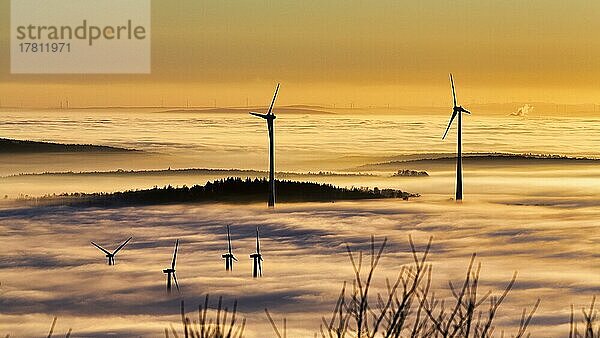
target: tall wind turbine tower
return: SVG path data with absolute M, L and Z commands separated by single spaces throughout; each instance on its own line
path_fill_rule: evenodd
M 462 168 L 462 113 L 471 114 L 470 112 L 465 109 L 461 106 L 457 106 L 457 102 L 452 74 L 450 74 L 451 85 L 452 89 L 453 99 L 453 109 L 451 117 L 448 125 L 442 138 L 444 140 L 455 118 L 458 117 L 457 136 L 457 156 L 456 179 L 456 193 L 455 197 L 456 201 L 461 201 L 463 198 Z
M 176 261 L 179 241 L 177 238 L 175 245 L 172 261 L 170 268 L 163 269 L 163 273 L 167 274 L 166 279 L 167 277 L 166 285 L 166 289 L 168 293 L 171 293 L 171 281 L 173 280 L 177 289 L 178 293 L 179 291 L 179 287 L 176 276 L 176 268 L 175 270 L 176 265 Z
M 262 264 L 263 260 L 262 255 L 260 252 L 259 234 L 259 230 L 257 227 L 256 232 L 256 253 L 251 254 L 250 257 L 253 261 L 253 267 L 252 274 L 254 278 L 261 277 L 262 277 Z
M 226 271 L 229 271 L 233 269 L 233 261 L 238 261 L 236 257 L 233 255 L 232 248 L 230 233 L 230 227 L 231 226 L 227 225 L 227 235 L 228 247 L 228 251 L 227 253 L 222 255 L 222 257 L 225 261 L 225 267 Z
M 269 169 L 269 192 L 268 207 L 274 207 L 275 203 L 275 191 L 274 168 L 274 121 L 276 117 L 273 112 L 273 108 L 275 101 L 277 97 L 280 84 L 278 83 L 270 106 L 268 110 L 267 114 L 262 114 L 254 112 L 250 112 L 250 114 L 261 118 L 265 119 L 267 123 L 269 138 L 269 160 L 270 164 Z

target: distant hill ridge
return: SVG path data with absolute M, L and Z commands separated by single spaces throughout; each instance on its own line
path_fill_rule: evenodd
M 251 111 L 264 111 L 268 109 L 268 107 L 260 107 L 255 106 L 247 108 L 231 107 L 195 108 L 184 108 L 170 109 L 158 111 L 155 113 L 209 113 L 213 114 L 242 113 L 246 114 Z M 306 106 L 298 105 L 296 106 L 281 106 L 275 108 L 275 113 L 290 114 L 294 114 L 311 115 L 309 114 L 328 115 L 335 114 L 335 112 L 329 111 L 322 107 L 314 106 Z
M 547 154 L 538 154 L 492 153 L 468 153 L 462 155 L 463 162 L 488 163 L 499 162 L 538 161 L 545 163 L 562 163 L 566 162 L 587 163 L 600 163 L 600 158 L 581 157 Z M 456 155 L 452 154 L 434 153 L 436 154 L 423 154 L 405 155 L 399 156 L 394 159 L 389 161 L 366 164 L 355 168 L 352 170 L 366 170 L 380 168 L 391 168 L 400 165 L 404 166 L 408 164 L 438 163 L 451 162 L 456 161 Z
M 229 169 L 215 168 L 186 168 L 172 169 L 141 170 L 125 170 L 121 169 L 108 171 L 81 171 L 77 172 L 71 171 L 46 172 L 34 173 L 22 173 L 1 177 L 0 178 L 10 178 L 28 176 L 118 176 L 133 175 L 142 176 L 181 175 L 198 174 L 202 175 L 217 174 L 224 174 L 244 176 L 258 176 L 263 177 L 268 175 L 268 171 L 255 170 L 249 169 L 237 169 L 233 168 Z M 275 172 L 279 178 L 286 177 L 308 176 L 315 177 L 351 177 L 374 176 L 374 174 L 366 173 L 341 173 L 328 171 L 314 172 Z
M 600 160 L 600 158 L 587 157 L 583 156 L 573 156 L 553 154 L 523 153 L 512 153 L 490 152 L 482 152 L 480 153 L 463 153 L 463 158 L 481 158 L 485 157 L 492 158 L 515 158 L 538 159 L 551 159 L 596 160 Z M 456 153 L 425 153 L 423 154 L 418 154 L 402 155 L 391 158 L 389 162 L 394 161 L 402 161 L 431 160 L 447 159 L 451 158 L 456 159 Z
M 75 153 L 88 152 L 138 152 L 138 150 L 130 149 L 99 145 L 83 144 L 65 144 L 46 142 L 0 138 L 0 154 L 15 153 L 67 153 L 71 152 Z

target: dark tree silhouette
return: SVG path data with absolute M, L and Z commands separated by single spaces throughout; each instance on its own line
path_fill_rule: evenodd
M 263 179 L 246 179 L 230 177 L 207 183 L 203 186 L 199 185 L 178 187 L 168 186 L 162 188 L 156 187 L 144 190 L 134 190 L 111 193 L 94 193 L 90 194 L 78 193 L 51 195 L 33 199 L 38 203 L 61 204 L 73 206 L 109 206 L 142 205 L 195 202 L 222 202 L 245 203 L 264 201 L 268 191 L 269 180 Z M 406 199 L 420 195 L 392 189 L 343 188 L 328 184 L 282 180 L 276 180 L 276 186 L 279 202 L 326 202 L 342 200 L 376 199 L 387 198 L 399 198 Z

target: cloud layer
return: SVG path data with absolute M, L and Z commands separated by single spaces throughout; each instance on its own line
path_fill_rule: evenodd
M 316 330 L 319 318 L 330 310 L 343 281 L 351 279 L 351 268 L 343 245 L 347 243 L 356 250 L 368 250 L 371 233 L 380 241 L 386 235 L 390 241 L 375 284 L 379 288 L 384 286 L 384 277 L 393 277 L 402 265 L 410 262 L 407 237 L 410 233 L 421 247 L 434 235 L 433 256 L 435 286 L 441 294 L 448 293 L 446 281 L 461 279 L 471 252 L 477 252 L 482 262 L 482 289 L 500 290 L 515 270 L 519 271 L 518 283 L 504 307 L 498 324 L 511 333 L 521 307 L 532 306 L 538 296 L 544 301 L 532 329 L 534 336 L 564 337 L 570 303 L 582 306 L 599 290 L 600 258 L 594 245 L 599 240 L 593 220 L 600 216 L 599 210 L 585 204 L 568 210 L 538 205 L 507 205 L 475 197 L 461 205 L 441 199 L 433 198 L 410 202 L 373 201 L 354 203 L 280 205 L 275 211 L 267 211 L 264 206 L 196 205 L 108 209 L 35 208 L 1 211 L 0 218 L 2 257 L 1 261 L 0 322 L 15 336 L 34 336 L 46 331 L 53 315 L 59 316 L 58 331 L 72 327 L 78 334 L 99 335 L 111 332 L 117 336 L 158 335 L 167 324 L 177 322 L 178 297 L 165 295 L 165 277 L 161 270 L 169 265 L 174 242 L 177 237 L 182 241 L 177 271 L 183 295 L 190 310 L 203 301 L 203 294 L 221 295 L 231 302 L 237 298 L 242 313 L 248 318 L 249 337 L 258 337 L 269 328 L 261 309 L 267 307 L 277 316 L 287 316 L 294 336 L 312 335 Z M 250 278 L 251 262 L 248 256 L 254 249 L 254 229 L 261 228 L 266 276 L 259 281 Z M 231 224 L 234 252 L 240 260 L 232 273 L 226 273 L 220 255 L 226 251 L 225 224 Z M 115 267 L 106 266 L 103 254 L 88 243 L 91 239 L 111 250 L 130 235 L 135 239 L 117 255 Z

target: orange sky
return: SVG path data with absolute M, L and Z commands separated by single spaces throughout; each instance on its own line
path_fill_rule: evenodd
M 276 81 L 283 82 L 280 104 L 395 105 L 445 105 L 449 103 L 448 72 L 454 72 L 462 102 L 542 101 L 572 103 L 600 103 L 600 41 L 596 36 L 600 29 L 600 2 L 577 0 L 568 2 L 553 0 L 521 1 L 423 1 L 418 2 L 337 0 L 327 1 L 235 1 L 153 0 L 152 35 L 152 75 L 27 75 L 11 75 L 9 68 L 8 33 L 9 1 L 0 0 L 0 47 L 0 88 L 2 105 L 51 106 L 66 97 L 75 105 L 183 105 L 188 101 L 194 105 L 230 105 L 266 104 Z

